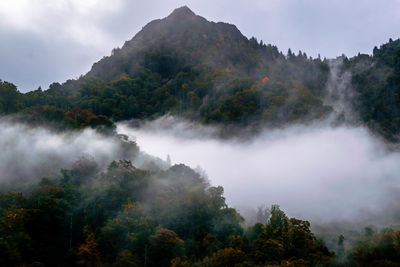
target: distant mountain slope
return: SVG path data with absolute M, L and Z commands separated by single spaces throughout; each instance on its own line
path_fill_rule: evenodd
M 114 49 L 112 56 L 106 57 L 94 64 L 92 70 L 87 74 L 96 76 L 106 80 L 109 80 L 123 73 L 130 75 L 136 75 L 139 68 L 143 65 L 159 73 L 164 77 L 172 76 L 181 68 L 186 64 L 195 64 L 204 63 L 208 65 L 214 65 L 224 64 L 228 61 L 232 61 L 232 51 L 230 43 L 240 46 L 246 45 L 248 41 L 234 25 L 223 23 L 212 23 L 201 17 L 196 15 L 188 7 L 182 7 L 173 11 L 168 17 L 150 22 L 133 38 L 125 43 L 122 49 Z
M 373 56 L 363 55 L 359 55 L 349 60 L 345 68 L 350 69 L 353 75 L 352 84 L 357 94 L 356 100 L 354 106 L 361 116 L 361 120 L 369 125 L 371 129 L 376 129 L 387 138 L 397 140 L 400 133 L 400 39 L 395 41 L 391 40 L 379 48 L 375 47 L 373 51 Z
M 4 100 L 0 102 L 0 111 L 7 114 L 23 110 L 25 114 L 30 114 L 38 120 L 56 120 L 54 113 L 63 112 L 75 121 L 80 118 L 74 125 L 99 125 L 108 118 L 114 121 L 133 119 L 150 119 L 169 113 L 208 124 L 213 123 L 227 126 L 228 131 L 234 128 L 280 127 L 293 122 L 305 122 L 325 118 L 335 112 L 330 101 L 326 101 L 328 86 L 332 88 L 331 61 L 311 58 L 301 51 L 295 54 L 290 49 L 285 56 L 275 46 L 262 44 L 254 38 L 248 39 L 232 24 L 211 22 L 195 14 L 186 6 L 175 10 L 166 18 L 152 21 L 120 48 L 113 49 L 112 53 L 95 64 L 87 74 L 76 80 L 69 80 L 62 84 L 53 83 L 47 91 L 38 90 L 22 94 L 16 91 L 9 95 L 10 86 L 5 84 L 8 93 L 0 94 Z M 360 55 L 351 59 L 341 58 L 340 72 L 347 72 L 352 77 L 351 84 L 356 93 L 348 104 L 358 113 L 362 121 L 388 138 L 393 138 L 400 132 L 398 96 L 398 74 L 399 51 L 398 40 L 374 50 L 374 56 Z M 14 104 L 3 104 L 10 98 Z M 353 90 L 350 86 L 344 90 Z
M 49 90 L 42 92 L 32 92 L 25 95 L 26 99 L 36 99 L 25 104 L 32 106 L 37 104 L 54 106 L 68 110 L 76 106 L 90 111 L 97 115 L 104 115 L 116 120 L 152 118 L 169 112 L 207 123 L 226 123 L 234 125 L 247 125 L 262 122 L 274 126 L 294 121 L 324 117 L 331 109 L 322 104 L 321 97 L 329 69 L 320 59 L 311 60 L 301 51 L 297 56 L 290 52 L 287 58 L 276 47 L 259 42 L 254 38 L 247 40 L 234 25 L 210 22 L 194 13 L 186 7 L 177 9 L 164 19 L 152 21 L 120 49 L 114 49 L 112 54 L 95 63 L 89 73 L 77 80 L 70 80 L 63 84 L 52 84 Z

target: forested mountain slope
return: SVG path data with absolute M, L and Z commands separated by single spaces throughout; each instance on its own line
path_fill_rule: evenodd
M 210 22 L 195 14 L 186 7 L 177 9 L 167 18 L 150 22 L 131 40 L 125 43 L 121 49 L 114 49 L 111 56 L 105 57 L 94 65 L 88 73 L 77 80 L 69 80 L 63 84 L 53 83 L 47 91 L 38 90 L 23 94 L 17 94 L 12 108 L 4 107 L 2 112 L 7 113 L 38 106 L 50 106 L 65 111 L 69 111 L 76 107 L 89 111 L 97 116 L 104 115 L 115 121 L 135 118 L 139 119 L 155 117 L 169 112 L 207 123 L 218 123 L 247 124 L 262 121 L 269 125 L 278 125 L 310 118 L 320 118 L 326 116 L 331 109 L 323 105 L 321 99 L 329 70 L 328 66 L 319 59 L 311 60 L 303 52 L 296 55 L 289 51 L 289 55 L 285 56 L 274 46 L 263 44 L 254 38 L 247 40 L 234 25 Z M 31 112 L 35 113 L 57 112 L 46 107 L 46 111 L 36 110 Z
M 352 84 L 356 94 L 354 105 L 355 108 L 361 116 L 361 120 L 368 124 L 371 128 L 376 129 L 387 138 L 395 138 L 400 132 L 400 39 L 394 41 L 390 38 L 389 42 L 379 47 L 374 47 L 372 56 L 366 55 L 359 55 L 349 60 L 344 68 L 352 71 Z
M 312 233 L 310 222 L 289 217 L 275 204 L 270 209 L 258 208 L 256 224 L 248 226 L 243 223 L 243 217 L 225 201 L 222 186 L 211 186 L 205 177 L 183 164 L 175 165 L 160 160 L 148 159 L 140 166 L 132 164 L 139 158 L 140 151 L 135 142 L 129 141 L 127 136 L 116 134 L 115 122 L 132 119 L 152 119 L 169 113 L 197 122 L 221 126 L 228 132 L 233 129 L 250 129 L 271 128 L 331 118 L 336 122 L 363 124 L 392 141 L 396 141 L 400 130 L 400 40 L 392 41 L 374 49 L 373 55 L 359 55 L 349 59 L 345 55 L 331 60 L 312 59 L 302 52 L 294 54 L 290 49 L 285 56 L 274 46 L 245 37 L 233 24 L 211 22 L 193 13 L 188 7 L 181 7 L 164 19 L 152 21 L 120 48 L 114 49 L 111 55 L 94 64 L 88 73 L 75 80 L 69 80 L 62 84 L 54 83 L 46 90 L 40 89 L 23 94 L 11 83 L 0 80 L 0 116 L 30 125 L 51 126 L 67 136 L 71 132 L 65 130 L 92 127 L 119 140 L 120 156 L 110 163 L 101 165 L 89 157 L 81 157 L 71 166 L 50 177 L 32 179 L 22 187 L 16 180 L 7 185 L 4 180 L 0 184 L 0 266 L 294 266 L 395 266 L 400 260 L 400 232 L 388 228 L 378 233 L 367 227 L 353 247 L 345 247 L 344 236 L 338 235 L 337 245 L 329 248 Z M 39 169 L 53 167 L 50 161 L 34 165 Z M 346 101 L 346 111 L 335 106 L 340 101 Z M 15 149 L 15 142 L 6 140 L 5 147 Z M 56 150 L 61 149 L 55 140 L 50 140 Z M 354 113 L 353 119 L 346 118 L 349 111 Z M 48 141 L 45 136 L 39 135 L 45 145 Z M 28 142 L 23 147 L 29 150 L 32 145 Z M 68 155 L 63 155 L 58 161 L 65 161 Z M 106 148 L 107 155 L 113 149 Z
M 23 94 L 18 92 L 15 86 L 6 82 L 0 83 L 0 114 L 22 114 L 20 118 L 38 123 L 62 123 L 62 129 L 90 126 L 112 128 L 112 122 L 131 119 L 151 119 L 166 114 L 176 115 L 207 124 L 217 124 L 237 128 L 279 127 L 295 122 L 307 122 L 328 117 L 335 111 L 326 99 L 328 82 L 332 75 L 332 60 L 312 59 L 302 52 L 294 54 L 290 49 L 285 56 L 275 46 L 263 44 L 254 38 L 248 39 L 232 24 L 210 22 L 194 13 L 186 6 L 175 10 L 166 18 L 152 21 L 120 48 L 114 49 L 110 55 L 95 63 L 90 71 L 76 80 L 69 80 L 62 84 L 54 83 L 45 91 L 40 89 Z M 375 49 L 373 56 L 359 55 L 350 59 L 344 56 L 334 60 L 342 62 L 339 69 L 341 73 L 349 73 L 351 81 L 344 92 L 352 96 L 348 101 L 359 122 L 368 125 L 371 129 L 384 135 L 387 139 L 396 140 L 400 129 L 399 102 L 398 94 L 400 46 L 398 39 Z

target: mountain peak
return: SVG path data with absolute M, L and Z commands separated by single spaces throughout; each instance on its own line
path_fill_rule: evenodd
M 183 18 L 196 16 L 196 15 L 191 9 L 186 6 L 182 6 L 182 7 L 177 8 L 168 16 L 171 17 L 176 17 Z

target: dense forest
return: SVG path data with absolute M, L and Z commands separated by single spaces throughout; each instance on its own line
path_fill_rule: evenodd
M 374 47 L 372 56 L 364 55 L 359 55 L 346 61 L 345 68 L 350 69 L 352 73 L 352 84 L 356 94 L 355 99 L 354 108 L 360 115 L 360 119 L 368 125 L 372 129 L 376 129 L 381 134 L 387 138 L 397 140 L 397 137 L 400 132 L 400 39 L 394 41 L 390 38 L 389 42 L 379 47 Z
M 62 84 L 54 83 L 46 90 L 40 89 L 21 94 L 13 83 L 0 80 L 0 115 L 10 120 L 63 132 L 91 127 L 107 136 L 118 138 L 115 123 L 119 121 L 154 119 L 168 113 L 204 124 L 220 126 L 224 135 L 233 135 L 244 129 L 253 131 L 331 118 L 337 123 L 362 124 L 391 142 L 397 142 L 400 131 L 400 39 L 375 47 L 372 55 L 358 55 L 350 59 L 344 55 L 332 60 L 308 57 L 304 52 L 293 53 L 290 49 L 285 55 L 275 46 L 266 44 L 254 38 L 246 39 L 234 25 L 210 22 L 194 13 L 185 6 L 163 19 L 152 21 L 129 41 L 95 64 L 88 73 L 75 80 L 69 80 Z M 258 211 L 255 225 L 247 225 L 241 215 L 226 203 L 222 186 L 211 186 L 205 178 L 187 166 L 150 162 L 147 168 L 139 169 L 131 163 L 139 152 L 136 142 L 125 142 L 129 152 L 124 160 L 115 160 L 107 166 L 100 166 L 92 159 L 83 157 L 77 160 L 72 168 L 62 169 L 58 175 L 42 178 L 23 185 L 0 184 L 0 266 L 7 266 L 289 266 L 400 266 L 400 232 L 387 228 L 379 232 L 369 228 L 350 246 L 344 247 L 345 236 L 339 234 L 335 246 L 329 248 L 312 233 L 310 222 L 288 217 L 277 205 Z M 345 96 L 328 95 L 334 66 L 337 78 L 351 77 L 345 87 Z M 346 100 L 356 119 L 346 118 L 347 114 L 333 105 L 335 99 Z
M 396 266 L 400 263 L 399 232 L 386 227 L 380 233 L 368 227 L 350 246 L 345 245 L 345 236 L 338 234 L 334 245 L 329 248 L 311 232 L 311 222 L 288 217 L 276 204 L 267 209 L 259 207 L 254 219 L 257 223 L 249 226 L 235 209 L 228 206 L 223 195 L 224 189 L 220 186 L 211 186 L 205 178 L 192 169 L 182 164 L 171 166 L 169 162 L 159 162 L 149 161 L 146 169 L 138 169 L 128 160 L 113 161 L 108 167 L 102 168 L 93 159 L 82 157 L 69 169 L 62 169 L 58 175 L 32 180 L 30 184 L 0 184 L 0 266 L 195 266 L 389 266 Z M 134 142 L 129 142 L 130 157 L 133 161 L 141 152 Z
M 329 72 L 328 66 L 319 59 L 312 60 L 304 53 L 300 52 L 296 55 L 290 51 L 287 57 L 278 51 L 277 47 L 263 44 L 254 38 L 247 40 L 235 26 L 223 23 L 212 23 L 196 15 L 186 8 L 176 9 L 168 18 L 151 22 L 131 40 L 120 49 L 114 49 L 111 56 L 105 58 L 94 64 L 91 71 L 77 80 L 69 80 L 63 84 L 53 83 L 45 92 L 40 89 L 23 94 L 18 93 L 15 87 L 7 83 L 2 84 L 4 99 L 8 99 L 1 109 L 3 113 L 23 112 L 32 116 L 37 121 L 63 121 L 63 126 L 93 126 L 108 122 L 104 116 L 116 121 L 131 119 L 153 118 L 168 113 L 174 114 L 207 123 L 219 123 L 227 125 L 257 125 L 258 121 L 272 127 L 295 121 L 324 117 L 332 110 L 322 103 L 323 88 Z
M 83 158 L 78 160 L 72 169 L 62 171 L 58 178 L 43 178 L 35 185 L 30 188 L 25 188 L 25 193 L 15 192 L 7 192 L 0 195 L 0 261 L 2 266 L 194 266 L 233 266 L 238 263 L 242 266 L 250 266 L 286 263 L 284 264 L 316 265 L 328 262 L 333 255 L 311 232 L 309 222 L 286 217 L 277 205 L 259 215 L 264 222 L 247 228 L 242 227 L 243 218 L 232 208 L 228 207 L 223 196 L 223 187 L 211 187 L 198 173 L 183 165 L 175 165 L 168 168 L 150 171 L 137 169 L 127 160 L 112 162 L 103 173 L 93 161 Z
M 352 74 L 348 90 L 352 93 L 351 99 L 347 99 L 359 117 L 359 121 L 391 140 L 396 140 L 400 130 L 399 91 L 400 40 L 392 41 L 373 50 L 373 55 L 359 55 L 350 59 L 344 55 L 334 60 L 313 59 L 300 50 L 297 54 L 289 50 L 285 56 L 276 46 L 266 45 L 254 38 L 246 39 L 234 25 L 210 22 L 194 14 L 190 9 L 183 7 L 176 10 L 166 18 L 150 22 L 131 40 L 126 42 L 122 48 L 114 49 L 111 55 L 97 62 L 87 74 L 76 80 L 69 80 L 62 84 L 54 83 L 46 90 L 38 89 L 22 95 L 12 83 L 0 82 L 0 113 L 5 114 L 19 113 L 26 120 L 36 123 L 62 122 L 61 129 L 104 126 L 112 129 L 112 122 L 131 119 L 152 119 L 165 114 L 172 114 L 209 124 L 223 125 L 227 129 L 248 127 L 256 130 L 261 127 L 279 127 L 295 122 L 307 122 L 311 120 L 328 118 L 335 110 L 326 100 L 328 83 L 332 62 L 342 62 L 340 73 L 348 72 Z

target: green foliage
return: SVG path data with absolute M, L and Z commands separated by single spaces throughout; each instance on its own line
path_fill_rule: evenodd
M 21 108 L 22 104 L 22 94 L 17 90 L 16 86 L 11 83 L 10 83 L 0 80 L 0 114 L 9 114 L 17 111 Z
M 185 165 L 175 165 L 166 170 L 160 170 L 151 172 L 137 169 L 128 161 L 123 160 L 111 163 L 105 172 L 101 172 L 95 162 L 82 158 L 69 170 L 63 170 L 60 178 L 56 179 L 43 178 L 26 196 L 12 192 L 0 194 L 0 262 L 2 266 L 21 266 L 35 263 L 44 266 L 180 266 L 249 266 L 299 260 L 309 263 L 323 263 L 329 260 L 330 254 L 324 245 L 316 240 L 309 229 L 309 223 L 293 219 L 288 219 L 277 206 L 273 206 L 269 212 L 270 216 L 267 225 L 257 225 L 244 232 L 242 225 L 243 219 L 237 212 L 226 204 L 222 187 L 211 187 L 195 172 Z
M 150 236 L 149 241 L 149 246 L 150 266 L 167 266 L 170 264 L 171 260 L 177 257 L 184 255 L 184 241 L 173 231 L 163 228 L 161 228 L 156 231 L 154 235 Z
M 350 258 L 355 265 L 362 266 L 398 266 L 400 263 L 400 231 L 394 231 L 391 229 L 385 229 L 380 233 L 371 232 L 370 229 L 366 229 L 366 232 L 364 236 L 360 238 L 353 250 L 350 254 Z
M 80 129 L 89 126 L 107 134 L 115 130 L 113 122 L 131 119 L 152 119 L 165 114 L 173 114 L 208 124 L 217 124 L 225 126 L 226 134 L 234 134 L 236 129 L 250 128 L 256 132 L 261 126 L 278 127 L 295 122 L 306 122 L 327 117 L 333 109 L 323 103 L 329 72 L 328 61 L 310 58 L 300 50 L 297 55 L 290 50 L 285 56 L 274 46 L 265 44 L 254 38 L 246 39 L 234 25 L 210 22 L 188 10 L 178 9 L 165 19 L 152 21 L 121 48 L 114 49 L 111 55 L 97 62 L 87 74 L 76 80 L 69 80 L 62 84 L 54 83 L 45 91 L 38 89 L 21 95 L 12 83 L 0 81 L 0 115 L 20 113 L 19 119 L 37 125 L 50 125 L 58 129 Z M 400 132 L 400 40 L 392 41 L 374 49 L 373 56 L 359 54 L 350 60 L 342 56 L 344 65 L 341 71 L 349 71 L 352 75 L 352 84 L 356 92 L 351 101 L 362 122 L 389 140 L 396 141 Z
M 352 71 L 353 75 L 352 83 L 358 94 L 358 96 L 355 102 L 355 107 L 359 112 L 363 121 L 373 129 L 377 131 L 389 140 L 396 141 L 400 132 L 400 39 L 387 43 L 378 48 L 375 47 L 374 52 L 372 57 L 367 55 L 359 55 L 351 59 L 346 67 Z
M 326 64 L 320 60 L 307 59 L 303 53 L 286 57 L 274 46 L 264 44 L 253 38 L 249 40 L 241 34 L 235 26 L 223 23 L 213 23 L 195 15 L 191 12 L 182 12 L 178 10 L 167 18 L 149 23 L 146 27 L 120 49 L 114 49 L 112 55 L 94 64 L 90 72 L 76 80 L 69 80 L 63 84 L 53 83 L 46 92 L 40 89 L 21 95 L 12 84 L 2 83 L 3 93 L 0 89 L 0 114 L 22 112 L 30 115 L 29 121 L 36 123 L 60 123 L 62 129 L 68 128 L 99 127 L 113 130 L 112 121 L 152 118 L 169 113 L 193 119 L 206 123 L 228 124 L 236 126 L 253 127 L 258 123 L 277 126 L 293 121 L 303 121 L 326 116 L 331 110 L 323 105 L 320 99 L 329 70 Z
M 145 213 L 138 202 L 133 203 L 128 199 L 128 203 L 123 205 L 123 210 L 118 213 L 115 218 L 108 220 L 106 224 L 102 229 L 99 239 L 102 246 L 101 250 L 106 254 L 116 255 L 122 251 L 129 251 L 134 258 L 140 259 L 139 255 L 144 255 L 148 241 L 154 231 L 155 225 L 154 220 Z
M 222 186 L 212 187 L 195 171 L 184 165 L 175 165 L 167 169 L 139 170 L 126 160 L 114 161 L 103 172 L 94 160 L 82 158 L 70 169 L 62 171 L 57 179 L 44 178 L 27 193 L 7 192 L 0 194 L 0 266 L 279 266 L 319 266 L 328 264 L 333 255 L 312 233 L 309 222 L 289 217 L 276 205 L 267 210 L 260 209 L 258 215 L 261 222 L 243 230 L 243 219 L 237 211 L 226 204 Z M 214 123 L 235 127 L 252 127 L 262 124 L 272 127 L 326 117 L 333 109 L 323 105 L 324 90 L 329 71 L 328 65 L 319 59 L 313 60 L 300 51 L 296 56 L 290 49 L 285 57 L 276 47 L 258 42 L 255 38 L 247 39 L 233 25 L 209 22 L 184 8 L 161 20 L 153 21 L 120 49 L 114 49 L 111 55 L 94 64 L 91 71 L 77 80 L 69 80 L 62 84 L 54 83 L 46 91 L 36 90 L 22 95 L 12 83 L 0 81 L 0 116 L 14 114 L 16 119 L 38 126 L 46 125 L 61 130 L 93 128 L 107 135 L 115 131 L 114 121 L 151 118 L 170 113 L 206 123 Z M 343 71 L 350 70 L 354 76 L 352 82 L 357 92 L 354 104 L 364 122 L 394 141 L 400 130 L 400 39 L 374 49 L 374 56 L 360 55 L 344 62 Z M 399 232 L 388 230 L 379 234 L 369 230 L 351 253 L 351 263 L 375 266 L 394 266 L 400 262 Z M 126 149 L 126 158 L 139 152 L 137 146 L 124 139 L 123 144 Z M 344 261 L 344 236 L 338 239 L 338 259 Z
M 258 224 L 251 228 L 248 234 L 252 243 L 251 252 L 253 264 L 274 265 L 279 265 L 283 261 L 291 262 L 300 261 L 310 265 L 326 264 L 332 255 L 321 241 L 317 240 L 310 230 L 310 222 L 299 220 L 294 218 L 288 219 L 282 210 L 274 204 L 269 211 L 270 217 L 266 225 Z
M 242 251 L 237 249 L 231 248 L 224 248 L 226 249 L 221 249 L 214 253 L 212 257 L 210 258 L 210 262 L 211 266 L 220 267 L 232 267 L 236 266 L 244 261 L 245 257 L 245 253 Z

